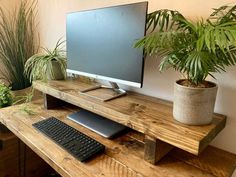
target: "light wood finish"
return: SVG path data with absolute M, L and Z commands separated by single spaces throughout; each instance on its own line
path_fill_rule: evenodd
M 198 155 L 214 138 L 225 126 L 226 121 L 226 117 L 218 114 L 214 114 L 213 122 L 211 124 L 204 126 L 190 126 L 182 124 L 174 120 L 172 116 L 172 103 L 152 97 L 129 92 L 127 96 L 115 99 L 108 102 L 102 102 L 79 94 L 79 91 L 91 87 L 89 84 L 80 82 L 77 80 L 67 80 L 65 81 L 52 81 L 45 83 L 41 81 L 37 81 L 33 83 L 34 88 L 52 96 L 101 115 L 112 120 L 120 123 L 149 136 L 155 138 L 196 155 Z M 89 93 L 95 96 L 99 96 L 109 94 L 105 89 L 99 89 Z
M 157 165 L 153 165 L 143 160 L 144 153 L 144 145 L 142 135 L 134 135 L 135 139 L 132 136 L 131 132 L 123 136 L 113 140 L 106 139 L 66 118 L 67 115 L 79 109 L 77 108 L 67 107 L 50 110 L 45 110 L 42 101 L 36 101 L 27 105 L 37 114 L 33 115 L 29 115 L 21 110 L 21 105 L 5 108 L 0 110 L 0 121 L 5 125 L 27 145 L 64 177 L 110 177 L 161 177 L 165 176 L 184 177 L 216 177 L 210 169 L 201 169 L 201 166 L 196 167 L 191 164 L 188 164 L 184 161 L 170 155 L 165 156 Z M 55 116 L 69 125 L 75 128 L 100 142 L 106 146 L 105 153 L 96 157 L 85 163 L 80 162 L 44 135 L 32 127 L 32 124 L 51 116 Z M 220 151 L 222 155 L 219 156 L 215 154 L 218 158 L 214 164 L 217 166 L 224 165 L 224 164 L 219 157 L 224 156 L 225 152 L 224 151 Z M 223 170 L 225 171 L 231 171 L 233 166 L 235 166 L 236 162 L 235 160 L 227 164 Z M 235 154 L 230 156 L 225 156 L 225 159 L 235 159 Z M 226 175 L 230 173 L 225 172 Z

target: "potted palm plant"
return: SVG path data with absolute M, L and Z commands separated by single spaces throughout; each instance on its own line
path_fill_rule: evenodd
M 50 50 L 46 48 L 44 48 L 44 53 L 36 54 L 30 57 L 25 64 L 25 75 L 31 80 L 29 81 L 37 80 L 41 80 L 45 81 L 50 80 L 60 80 L 65 78 L 66 76 L 66 58 L 65 51 L 62 49 L 64 41 L 58 40 L 54 49 Z
M 144 48 L 146 54 L 153 55 L 158 55 L 161 59 L 159 70 L 162 71 L 171 67 L 184 74 L 187 78 L 175 82 L 174 96 L 173 115 L 176 120 L 189 125 L 200 125 L 209 124 L 212 120 L 212 116 L 214 109 L 215 100 L 217 92 L 217 84 L 205 80 L 209 76 L 214 77 L 214 73 L 225 71 L 225 66 L 231 66 L 236 64 L 236 5 L 232 6 L 223 6 L 214 10 L 210 17 L 205 20 L 201 19 L 197 21 L 192 21 L 186 18 L 180 13 L 176 11 L 164 9 L 165 10 L 158 10 L 148 15 L 147 22 L 147 29 L 152 31 L 142 39 L 138 40 L 135 44 L 135 47 Z

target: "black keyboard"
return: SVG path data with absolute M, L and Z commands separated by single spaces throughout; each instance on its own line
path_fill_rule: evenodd
M 96 154 L 100 153 L 105 150 L 105 146 L 93 139 L 73 128 L 61 121 L 53 117 L 50 117 L 50 118 L 43 120 L 33 124 L 33 126 L 50 138 L 70 153 L 80 161 L 84 161 L 88 159 Z

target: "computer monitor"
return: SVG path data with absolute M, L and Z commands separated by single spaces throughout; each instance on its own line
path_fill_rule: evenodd
M 148 2 L 139 2 L 141 3 L 136 3 L 103 8 L 81 11 L 67 14 L 67 31 L 66 35 L 67 47 L 67 56 L 68 60 L 67 65 L 67 72 L 104 80 L 114 83 L 119 83 L 136 87 L 142 87 L 143 79 L 144 58 L 142 50 L 133 47 L 136 40 L 142 38 L 145 34 L 147 7 Z M 113 87 L 117 88 L 117 84 Z
M 116 83 L 121 83 L 129 86 L 142 87 L 144 62 L 143 51 L 140 50 L 133 47 L 136 40 L 142 38 L 145 34 L 147 7 L 148 2 L 141 2 L 132 4 L 116 6 L 70 13 L 67 16 L 67 55 L 68 59 L 67 66 L 67 72 L 90 77 L 106 80 L 110 82 L 114 90 L 118 94 L 102 101 L 106 101 L 120 96 L 125 94 L 125 91 L 119 88 Z M 82 111 L 68 115 L 68 118 L 100 134 L 105 137 L 110 138 L 125 130 L 126 127 L 103 117 L 92 113 L 83 109 Z M 82 91 L 82 93 L 92 90 L 95 88 L 101 88 L 96 86 Z

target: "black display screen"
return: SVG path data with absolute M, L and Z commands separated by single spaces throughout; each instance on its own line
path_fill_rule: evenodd
M 106 80 L 115 79 L 127 81 L 127 85 L 130 85 L 129 82 L 136 83 L 142 85 L 143 73 L 143 52 L 141 49 L 137 49 L 133 47 L 136 40 L 142 38 L 145 34 L 145 28 L 147 9 L 147 2 L 140 2 L 142 3 L 137 3 L 112 7 L 82 11 L 67 14 L 67 54 L 68 60 L 67 67 L 69 72 L 76 73 L 76 71 L 95 75 L 107 77 Z

